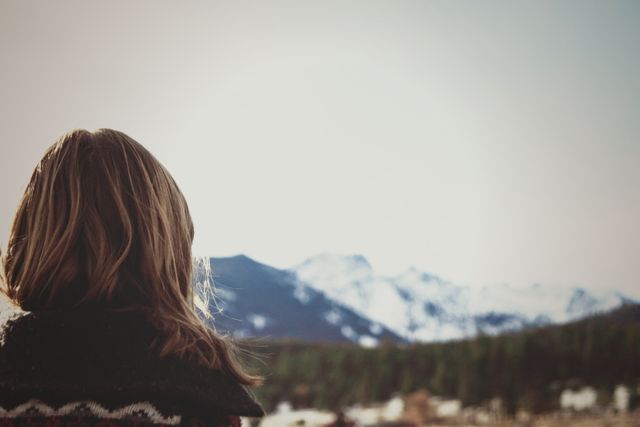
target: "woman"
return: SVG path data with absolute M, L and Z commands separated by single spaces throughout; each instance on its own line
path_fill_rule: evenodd
M 6 296 L 22 311 L 3 325 L 0 352 L 0 426 L 139 425 L 175 425 L 238 426 L 240 416 L 260 417 L 264 412 L 244 386 L 256 385 L 260 379 L 247 373 L 241 366 L 229 341 L 204 325 L 196 312 L 194 292 L 191 285 L 192 265 L 191 248 L 194 232 L 186 201 L 169 173 L 143 146 L 119 131 L 104 129 L 93 132 L 78 129 L 64 136 L 47 151 L 32 176 L 16 214 L 3 264 Z

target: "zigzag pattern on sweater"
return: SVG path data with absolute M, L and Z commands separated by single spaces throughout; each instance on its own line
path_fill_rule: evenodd
M 0 418 L 41 417 L 64 417 L 77 416 L 92 417 L 106 419 L 120 419 L 137 420 L 154 424 L 173 425 L 179 425 L 181 421 L 181 416 L 177 415 L 164 417 L 151 402 L 138 402 L 119 408 L 112 410 L 106 408 L 94 401 L 78 401 L 65 404 L 57 409 L 39 400 L 32 399 L 11 409 L 6 409 L 0 406 Z

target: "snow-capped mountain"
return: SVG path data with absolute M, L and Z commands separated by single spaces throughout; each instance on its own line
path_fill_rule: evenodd
M 445 282 L 437 277 L 412 269 L 399 276 L 391 278 L 376 275 L 370 265 L 362 255 L 342 256 L 334 254 L 322 254 L 305 261 L 292 269 L 301 283 L 307 284 L 324 293 L 332 299 L 338 300 L 358 313 L 379 322 L 409 340 L 429 340 L 442 339 L 474 333 L 472 321 L 467 315 L 468 311 L 466 305 L 459 296 L 463 289 Z
M 211 258 L 196 266 L 194 278 L 197 289 L 207 282 L 215 284 L 216 297 L 207 302 L 209 310 L 215 315 L 210 321 L 218 330 L 231 333 L 238 337 L 265 337 L 271 339 L 293 339 L 309 341 L 351 342 L 366 346 L 374 346 L 384 339 L 395 342 L 432 341 L 469 337 L 481 333 L 492 334 L 520 329 L 527 326 L 565 322 L 610 309 L 634 300 L 616 292 L 597 292 L 575 287 L 537 284 L 526 287 L 503 285 L 480 287 L 462 286 L 413 268 L 397 275 L 385 276 L 377 274 L 362 255 L 343 256 L 334 254 L 320 254 L 290 269 L 277 269 L 255 261 L 243 255 L 225 258 Z
M 490 334 L 519 329 L 525 326 L 564 322 L 614 308 L 631 299 L 617 292 L 596 292 L 568 286 L 534 284 L 528 287 L 520 288 L 503 285 L 476 288 L 457 285 L 430 274 L 412 268 L 401 274 L 393 276 L 378 276 L 364 257 L 360 255 L 344 256 L 326 253 L 308 259 L 291 269 L 300 283 L 310 286 L 352 309 L 357 313 L 381 324 L 408 340 L 429 341 L 467 337 L 480 333 Z
M 265 337 L 271 339 L 293 339 L 307 341 L 353 342 L 365 346 L 376 346 L 382 339 L 400 343 L 405 340 L 385 326 L 357 313 L 337 300 L 333 300 L 321 292 L 297 280 L 293 272 L 278 269 L 257 262 L 243 255 L 231 257 L 207 259 L 208 263 L 196 262 L 194 276 L 195 288 L 201 291 L 205 282 L 214 284 L 216 297 L 208 300 L 208 308 L 214 317 L 209 322 L 219 331 L 232 333 L 235 337 Z

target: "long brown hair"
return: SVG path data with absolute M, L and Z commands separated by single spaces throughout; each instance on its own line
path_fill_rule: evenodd
M 3 263 L 6 295 L 23 310 L 48 310 L 96 306 L 108 309 L 142 311 L 161 333 L 154 344 L 162 356 L 173 354 L 225 372 L 245 385 L 257 384 L 261 378 L 247 373 L 238 362 L 235 345 L 205 325 L 197 315 L 192 285 L 192 260 L 191 247 L 194 229 L 185 198 L 169 173 L 149 151 L 124 133 L 108 129 L 94 131 L 76 130 L 67 134 L 50 147 L 34 171 L 16 214 Z

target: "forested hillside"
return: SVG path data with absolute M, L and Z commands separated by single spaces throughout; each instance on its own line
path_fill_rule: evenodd
M 266 376 L 266 384 L 257 391 L 267 409 L 272 409 L 281 400 L 289 400 L 295 405 L 335 409 L 348 404 L 387 400 L 395 393 L 404 394 L 424 388 L 434 395 L 460 398 L 465 406 L 479 404 L 500 396 L 507 411 L 512 412 L 520 408 L 538 412 L 555 409 L 562 389 L 590 385 L 600 392 L 605 401 L 616 384 L 627 384 L 632 390 L 632 405 L 638 403 L 637 388 L 640 383 L 640 305 L 626 305 L 614 311 L 567 324 L 528 329 L 520 332 L 494 336 L 480 336 L 473 339 L 440 343 L 404 345 L 384 344 L 376 348 L 364 348 L 352 345 L 316 344 L 293 342 L 272 342 L 255 344 L 250 347 L 263 361 L 252 359 L 251 364 Z

